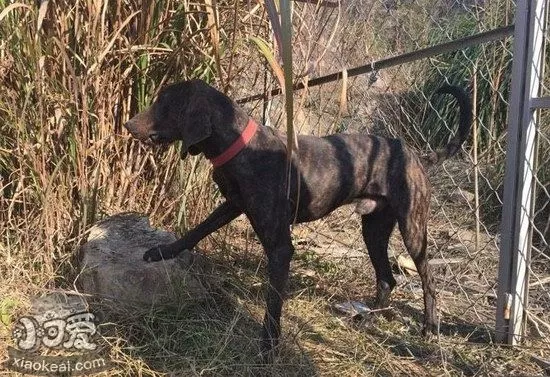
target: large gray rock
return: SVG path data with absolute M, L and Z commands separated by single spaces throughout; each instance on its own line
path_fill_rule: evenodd
M 87 241 L 81 248 L 81 273 L 76 283 L 83 292 L 124 302 L 135 302 L 149 304 L 166 303 L 181 301 L 182 297 L 196 298 L 204 297 L 207 293 L 204 277 L 205 261 L 200 255 L 186 250 L 176 258 L 158 262 L 146 262 L 142 260 L 143 252 L 159 244 L 172 242 L 176 239 L 173 234 L 165 231 L 151 228 L 148 218 L 135 213 L 123 213 L 104 219 L 91 228 Z

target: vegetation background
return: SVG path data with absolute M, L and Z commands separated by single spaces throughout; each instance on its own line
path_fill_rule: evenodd
M 455 106 L 447 98 L 435 99 L 431 95 L 444 81 L 467 87 L 476 99 L 476 133 L 459 158 L 431 171 L 434 193 L 430 239 L 430 254 L 444 262 L 437 268 L 443 318 L 442 336 L 428 343 L 420 337 L 421 303 L 418 278 L 407 274 L 394 299 L 399 318 L 355 321 L 340 317 L 331 308 L 335 302 L 373 297 L 373 275 L 368 259 L 356 256 L 364 250 L 355 219 L 346 208 L 319 222 L 295 228 L 296 257 L 284 321 L 285 335 L 280 357 L 274 366 L 259 365 L 257 343 L 263 304 L 263 253 L 243 218 L 201 243 L 224 280 L 209 300 L 166 307 L 126 309 L 112 304 L 97 305 L 106 321 L 102 333 L 118 369 L 105 375 L 254 375 L 267 372 L 273 375 L 534 375 L 544 373 L 532 356 L 550 358 L 547 278 L 550 232 L 550 156 L 549 127 L 546 117 L 541 128 L 533 264 L 533 287 L 530 291 L 529 347 L 510 350 L 492 344 L 499 216 L 501 211 L 512 39 L 491 43 L 295 93 L 295 125 L 302 133 L 369 132 L 401 137 L 421 152 L 444 143 L 456 120 Z M 261 1 L 98 1 L 94 0 L 17 2 L 0 0 L 0 344 L 10 343 L 12 321 L 27 310 L 31 296 L 58 289 L 72 289 L 78 270 L 77 251 L 91 225 L 105 216 L 128 211 L 147 213 L 153 225 L 182 233 L 202 220 L 221 198 L 211 180 L 211 167 L 199 156 L 180 161 L 178 147 L 149 149 L 132 140 L 121 126 L 130 117 L 150 104 L 163 84 L 200 77 L 236 99 L 272 89 L 278 85 L 253 38 L 261 38 L 273 50 L 268 19 Z M 294 75 L 299 81 L 513 23 L 515 4 L 511 0 L 348 0 L 339 2 L 294 2 Z M 245 104 L 250 113 L 267 124 L 284 128 L 284 107 L 279 97 Z M 391 242 L 396 255 L 402 248 L 399 238 Z

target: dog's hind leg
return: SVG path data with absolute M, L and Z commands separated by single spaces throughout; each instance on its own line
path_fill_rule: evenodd
M 389 239 L 396 223 L 396 218 L 390 207 L 386 207 L 382 210 L 373 212 L 362 216 L 362 233 L 370 258 L 375 270 L 377 286 L 376 304 L 377 308 L 384 308 L 388 307 L 391 292 L 395 286 L 396 282 L 393 276 L 388 256 L 388 247 Z
M 414 262 L 422 282 L 425 311 L 424 324 L 422 332 L 425 337 L 429 331 L 437 335 L 437 322 L 436 293 L 433 279 L 427 257 L 427 208 L 422 207 L 412 212 L 416 216 L 405 216 L 398 219 L 399 226 L 403 239 L 405 245 Z

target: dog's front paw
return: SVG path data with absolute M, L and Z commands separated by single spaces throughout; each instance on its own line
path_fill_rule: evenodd
M 170 245 L 158 245 L 146 251 L 143 256 L 143 260 L 147 262 L 154 262 L 174 258 L 176 254 L 168 246 Z

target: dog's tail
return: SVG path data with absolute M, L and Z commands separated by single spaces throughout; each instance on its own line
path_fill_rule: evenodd
M 436 91 L 437 94 L 446 93 L 450 94 L 455 97 L 459 105 L 460 112 L 459 119 L 459 126 L 457 132 L 446 146 L 423 157 L 423 160 L 429 165 L 437 164 L 453 156 L 458 152 L 470 133 L 472 121 L 472 104 L 469 95 L 460 87 L 448 85 L 444 85 Z

